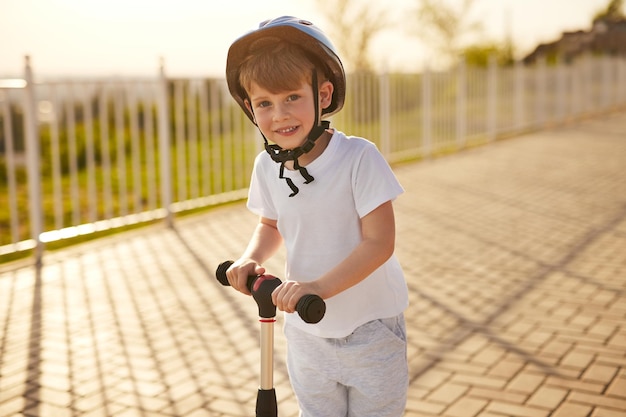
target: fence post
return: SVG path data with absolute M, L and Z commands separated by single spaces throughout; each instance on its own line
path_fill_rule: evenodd
M 602 112 L 610 110 L 612 103 L 613 105 L 612 94 L 612 90 L 615 86 L 612 81 L 612 76 L 611 59 L 608 54 L 603 54 L 600 59 L 601 70 L 602 100 L 602 104 L 601 108 Z
M 431 117 L 431 90 L 430 69 L 427 63 L 423 69 L 422 82 L 422 141 L 423 153 L 426 158 L 432 156 L 432 140 Z
M 525 76 L 524 65 L 522 60 L 516 60 L 514 68 L 515 87 L 514 94 L 514 103 L 515 125 L 515 129 L 521 130 L 524 124 L 525 113 L 524 115 L 524 96 Z
M 385 71 L 379 77 L 380 81 L 379 85 L 380 91 L 380 130 L 381 152 L 387 158 L 389 158 L 391 151 L 390 114 L 390 91 L 389 74 Z
M 460 149 L 464 148 L 466 144 L 466 116 L 467 112 L 466 108 L 467 98 L 467 86 L 466 63 L 465 56 L 462 56 L 459 61 L 457 73 L 456 109 L 456 137 L 457 147 Z
M 624 56 L 618 58 L 617 66 L 618 76 L 619 77 L 618 82 L 619 94 L 618 98 L 620 107 L 626 107 L 626 57 Z
M 171 156 L 170 123 L 168 103 L 168 84 L 165 72 L 163 57 L 160 61 L 158 91 L 158 129 L 159 151 L 159 162 L 161 181 L 161 204 L 165 212 L 165 222 L 168 227 L 173 227 L 172 202 L 172 187 Z
M 561 59 L 558 59 L 555 66 L 554 71 L 556 78 L 556 108 L 555 115 L 556 123 L 561 123 L 565 122 L 567 114 L 566 80 L 568 75 L 566 71 L 565 65 Z
M 25 63 L 24 78 L 26 82 L 24 100 L 24 112 L 25 142 L 27 166 L 28 189 L 31 231 L 31 236 L 34 241 L 35 260 L 36 266 L 41 266 L 43 254 L 43 243 L 40 236 L 43 231 L 43 216 L 41 192 L 41 177 L 38 122 L 35 92 L 35 88 L 30 60 L 30 56 L 25 56 Z
M 535 95 L 535 126 L 540 128 L 545 126 L 546 119 L 545 115 L 546 107 L 545 103 L 546 89 L 546 61 L 544 56 L 537 58 Z
M 488 62 L 487 91 L 487 137 L 488 141 L 493 141 L 496 139 L 497 129 L 497 66 L 495 55 L 490 55 Z
M 579 84 L 580 82 L 580 67 L 578 59 L 574 59 L 570 64 L 570 80 L 569 89 L 571 90 L 570 105 L 570 116 L 575 119 L 577 118 L 580 112 L 581 106 L 581 89 Z

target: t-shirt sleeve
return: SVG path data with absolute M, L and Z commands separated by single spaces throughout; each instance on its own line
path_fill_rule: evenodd
M 358 214 L 362 218 L 384 203 L 395 200 L 404 190 L 387 162 L 373 143 L 364 149 L 358 164 L 356 165 L 353 177 L 353 193 Z
M 267 188 L 267 182 L 263 177 L 267 175 L 267 166 L 264 166 L 263 161 L 264 154 L 259 154 L 255 160 L 250 185 L 248 192 L 247 208 L 253 213 L 266 218 L 276 220 L 278 216 L 270 194 Z

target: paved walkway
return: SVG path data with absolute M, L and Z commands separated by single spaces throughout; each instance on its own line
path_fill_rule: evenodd
M 406 416 L 486 417 L 507 416 L 609 417 L 626 416 L 626 114 L 622 113 L 508 140 L 439 159 L 395 167 L 407 192 L 397 200 L 397 253 L 406 271 L 411 303 L 407 313 L 411 383 Z M 0 266 L 0 416 L 194 416 L 253 416 L 258 382 L 258 326 L 254 301 L 216 283 L 213 273 L 219 262 L 240 254 L 257 220 L 239 203 L 177 220 L 177 230 L 154 226 L 45 255 L 41 272 L 21 263 Z M 298 415 L 284 366 L 285 347 L 279 320 L 275 337 L 275 380 L 281 417 Z M 269 270 L 280 277 L 282 255 L 267 264 Z

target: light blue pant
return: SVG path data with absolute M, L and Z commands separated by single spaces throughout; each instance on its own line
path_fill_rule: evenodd
M 288 350 L 287 357 L 289 376 L 301 410 L 300 417 L 400 417 L 404 414 L 408 385 L 408 371 L 406 333 L 404 317 L 402 314 L 396 317 L 371 321 L 359 327 L 350 336 L 343 338 L 321 338 L 309 334 L 289 325 L 284 326 Z

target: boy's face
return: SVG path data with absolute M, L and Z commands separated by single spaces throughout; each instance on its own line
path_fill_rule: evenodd
M 263 134 L 267 139 L 285 149 L 293 149 L 303 144 L 312 128 L 315 121 L 315 111 L 313 93 L 311 85 L 304 80 L 300 87 L 294 90 L 289 90 L 277 93 L 273 93 L 252 82 L 248 92 L 249 98 L 246 104 L 254 115 L 256 123 Z M 320 112 L 331 103 L 333 87 L 329 81 L 325 81 L 320 86 L 318 90 Z

